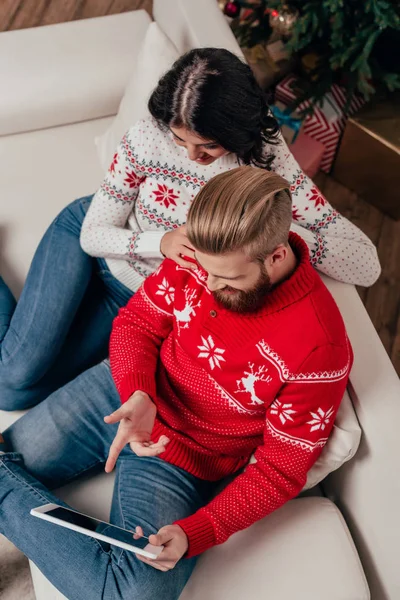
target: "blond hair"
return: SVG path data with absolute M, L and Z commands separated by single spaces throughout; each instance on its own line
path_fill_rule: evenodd
M 202 189 L 194 200 L 189 211 L 187 221 L 187 235 L 192 245 L 199 251 L 210 254 L 221 254 L 242 249 L 254 260 L 263 260 L 281 244 L 287 244 L 292 215 L 291 196 L 288 182 L 277 174 L 263 169 L 249 166 L 242 166 L 213 177 Z

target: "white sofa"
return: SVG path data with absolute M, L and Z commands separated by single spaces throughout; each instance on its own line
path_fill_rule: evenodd
M 400 570 L 398 566 L 398 544 L 400 540 L 400 487 L 397 466 L 400 455 L 400 443 L 397 429 L 400 418 L 400 382 L 354 287 L 324 278 L 343 313 L 355 355 L 349 392 L 363 432 L 360 448 L 354 459 L 329 476 L 320 487 L 303 497 L 292 501 L 275 513 L 203 555 L 182 595 L 181 600 L 241 600 L 246 597 L 272 600 L 400 600 Z M 46 27 L 0 34 L 0 271 L 17 295 L 20 291 L 33 253 L 48 224 L 60 209 L 73 199 L 94 192 L 103 176 L 93 139 L 107 128 L 116 112 L 150 19 L 143 10 L 130 13 Z M 184 51 L 197 46 L 219 46 L 238 52 L 237 44 L 214 0 L 154 0 L 154 18 L 179 50 Z M 107 520 L 111 497 L 113 477 L 103 475 L 81 481 L 60 491 L 60 495 L 78 509 Z M 37 600 L 59 600 L 64 597 L 31 565 Z M 4 429 L 21 414 L 0 412 L 0 430 Z

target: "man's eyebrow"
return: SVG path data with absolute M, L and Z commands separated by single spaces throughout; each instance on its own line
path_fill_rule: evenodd
M 210 274 L 214 277 L 229 280 L 236 280 L 240 278 L 240 276 L 233 277 L 221 276 L 223 275 Z M 194 257 L 196 261 L 200 266 L 205 271 L 208 273 L 201 264 L 197 257 L 196 258 L 196 253 L 194 253 Z

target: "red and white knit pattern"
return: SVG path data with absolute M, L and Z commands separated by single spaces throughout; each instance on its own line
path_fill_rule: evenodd
M 341 316 L 331 296 L 309 263 L 307 246 L 297 235 L 291 234 L 290 243 L 301 261 L 294 274 L 270 293 L 263 308 L 255 314 L 240 315 L 219 306 L 205 284 L 205 272 L 185 270 L 168 260 L 148 279 L 115 320 L 110 343 L 110 357 L 112 373 L 123 403 L 138 389 L 148 392 L 158 408 L 152 439 L 156 440 L 165 433 L 171 440 L 160 457 L 203 479 L 214 481 L 233 473 L 246 465 L 245 470 L 212 501 L 193 515 L 178 522 L 188 535 L 190 556 L 197 554 L 265 516 L 298 494 L 304 485 L 308 472 L 326 443 L 345 389 L 352 361 L 352 355 Z M 255 449 L 256 463 L 246 466 Z
M 83 249 L 93 256 L 106 258 L 110 270 L 121 282 L 135 292 L 147 277 L 158 267 L 161 261 L 160 242 L 164 233 L 185 223 L 188 210 L 195 196 L 211 177 L 238 166 L 237 158 L 232 154 L 222 157 L 207 167 L 189 160 L 185 149 L 176 145 L 170 133 L 161 131 L 151 118 L 139 122 L 127 132 L 120 145 L 103 183 L 94 197 L 82 228 L 81 241 Z M 288 180 L 293 199 L 293 220 L 292 229 L 307 242 L 313 266 L 338 280 L 362 285 L 371 285 L 379 275 L 380 269 L 375 248 L 370 240 L 355 226 L 333 209 L 312 181 L 307 178 L 282 140 L 281 144 L 270 148 L 276 156 L 273 169 Z

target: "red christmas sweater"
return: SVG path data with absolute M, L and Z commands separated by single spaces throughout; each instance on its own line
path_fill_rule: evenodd
M 138 389 L 148 392 L 158 408 L 152 436 L 153 442 L 165 433 L 171 440 L 160 457 L 200 478 L 214 481 L 247 467 L 210 502 L 194 514 L 177 522 L 186 533 L 189 541 L 188 557 L 199 554 L 277 509 L 300 492 L 306 481 L 307 473 L 320 454 L 330 433 L 345 390 L 352 362 L 352 352 L 340 313 L 330 293 L 310 264 L 307 245 L 295 234 L 291 234 L 290 243 L 299 260 L 295 273 L 268 294 L 264 307 L 255 314 L 238 314 L 220 307 L 206 286 L 207 274 L 202 270 L 190 271 L 166 259 L 155 273 L 149 277 L 114 321 L 110 344 L 110 358 L 112 374 L 123 403 Z M 247 464 L 255 451 L 255 463 Z

